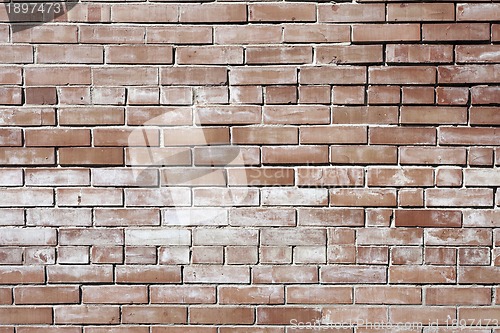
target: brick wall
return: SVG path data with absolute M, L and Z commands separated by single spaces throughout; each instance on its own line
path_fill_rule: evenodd
M 500 128 L 500 1 L 419 1 L 368 0 L 328 2 L 260 2 L 220 1 L 203 3 L 167 1 L 159 2 L 94 1 L 72 4 L 64 14 L 17 14 L 6 3 L 0 8 L 0 333 L 298 333 L 322 325 L 322 332 L 361 333 L 449 333 L 469 324 L 463 332 L 500 333 Z M 367 322 L 396 326 L 362 326 Z

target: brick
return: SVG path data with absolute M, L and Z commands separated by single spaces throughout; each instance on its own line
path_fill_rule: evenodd
M 402 67 L 396 66 L 390 67 L 369 67 L 369 83 L 372 84 L 432 84 L 436 83 L 436 69 L 433 67 L 424 67 L 406 66 Z
M 500 183 L 500 174 L 497 170 L 485 169 L 465 169 L 464 172 L 464 182 L 465 186 L 498 186 Z
M 500 220 L 496 219 L 499 215 L 498 211 L 492 210 L 468 210 L 463 212 L 463 223 L 464 227 L 496 227 Z
M 326 286 L 287 286 L 287 304 L 333 304 L 347 304 L 352 303 L 352 288 L 348 287 Z
M 500 131 L 496 128 L 486 128 L 472 127 L 468 128 L 462 127 L 444 127 L 440 129 L 438 141 L 442 145 L 493 145 L 497 142 L 500 135 Z
M 427 42 L 430 41 L 472 41 L 489 40 L 490 32 L 489 25 L 481 23 L 449 23 L 428 24 L 424 23 L 422 26 L 422 40 Z
M 296 69 L 291 67 L 281 68 L 269 66 L 271 67 L 240 67 L 231 69 L 229 75 L 229 83 L 232 85 L 249 85 L 272 84 L 295 84 L 297 81 L 297 73 Z
M 279 127 L 279 128 L 267 126 L 263 127 L 251 126 L 253 127 L 232 127 L 232 142 L 238 144 L 298 144 L 298 129 L 294 127 Z
M 33 63 L 33 47 L 29 45 L 8 45 L 7 47 L 5 44 L 0 52 L 1 62 L 4 63 L 20 63 L 18 64 L 27 63 Z
M 332 104 L 364 104 L 364 100 L 365 96 L 364 87 L 362 86 L 334 86 L 332 89 Z
M 466 150 L 462 148 L 457 148 L 413 147 L 400 147 L 400 154 L 401 164 L 416 164 L 433 165 L 437 164 L 448 165 L 455 165 L 466 164 Z
M 216 302 L 216 291 L 215 287 L 209 286 L 202 286 L 191 285 L 187 286 L 171 286 L 167 287 L 163 286 L 150 286 L 151 298 L 151 303 L 174 303 L 185 304 L 186 302 L 192 304 L 212 304 Z
M 453 47 L 450 45 L 419 45 L 397 44 L 389 44 L 386 48 L 386 53 L 388 62 L 401 63 L 442 63 L 451 62 L 453 59 Z
M 500 74 L 498 74 L 499 65 L 458 65 L 453 67 L 443 66 L 438 67 L 438 83 L 495 83 L 500 82 Z
M 392 283 L 432 284 L 446 284 L 455 283 L 456 279 L 456 267 L 440 266 L 431 266 L 409 265 L 403 266 L 393 266 L 389 268 L 389 282 Z
M 394 320 L 398 322 L 405 322 L 412 319 L 421 322 L 435 322 L 442 323 L 446 322 L 450 318 L 455 318 L 456 314 L 456 309 L 453 307 L 442 307 L 438 308 L 434 307 L 419 307 L 414 306 L 410 307 L 392 307 L 388 310 L 391 317 Z
M 327 24 L 292 24 L 284 26 L 284 42 L 293 43 L 313 43 L 311 42 L 320 43 L 343 42 L 350 42 L 350 31 L 349 26 L 345 25 Z
M 155 43 L 162 44 L 160 43 L 173 44 L 210 44 L 212 41 L 212 28 L 207 26 L 190 26 L 186 25 L 180 26 L 170 26 L 165 25 L 161 26 L 146 26 L 146 43 Z
M 192 307 L 189 314 L 190 322 L 197 324 L 251 324 L 255 321 L 253 308 L 247 307 L 232 307 L 227 306 L 223 307 L 208 307 L 200 308 Z
M 413 228 L 379 228 L 377 229 L 363 229 L 359 230 L 357 236 L 357 240 L 358 244 L 363 245 L 418 245 L 422 244 L 423 234 L 422 230 L 417 229 Z
M 1 301 L 0 301 L 2 305 L 8 305 L 12 304 L 13 300 L 12 293 L 12 288 L 2 288 L 4 287 L 0 288 Z
M 92 81 L 94 85 L 119 85 L 126 81 L 129 86 L 130 85 L 158 84 L 158 71 L 156 68 L 148 67 L 94 67 L 92 70 Z
M 117 107 L 80 107 L 78 108 L 61 108 L 58 110 L 59 120 L 62 125 L 122 125 L 125 121 L 124 109 Z
M 13 87 L 2 87 L 0 90 L 0 104 L 7 105 L 21 105 L 22 103 L 22 90 L 21 88 Z
M 263 106 L 263 122 L 266 124 L 326 124 L 330 123 L 330 110 L 327 106 L 305 105 L 279 105 L 275 106 Z
M 237 104 L 260 104 L 263 100 L 262 87 L 258 86 L 235 86 L 230 88 L 230 102 Z
M 385 127 L 374 127 L 370 128 L 369 141 L 372 144 L 384 144 L 407 145 L 424 145 L 428 144 L 432 145 L 436 143 L 436 132 L 434 128 L 428 127 L 397 128 Z
M 500 100 L 498 97 L 498 92 L 500 91 L 498 87 L 480 86 L 475 86 L 477 87 L 472 87 L 471 92 L 471 100 L 473 104 L 497 104 Z M 496 116 L 491 121 L 497 123 Z
M 420 40 L 420 24 L 364 24 L 362 25 L 353 25 L 352 41 L 359 42 L 387 42 L 410 41 L 416 41 Z
M 397 162 L 397 151 L 396 147 L 384 146 L 331 146 L 330 162 L 338 164 L 350 163 L 353 164 L 391 164 Z
M 76 85 L 74 84 L 89 85 L 91 82 L 91 72 L 89 67 L 83 67 L 72 66 L 70 67 L 31 67 L 25 69 L 25 81 L 27 85 L 51 86 L 58 85 Z
M 111 7 L 111 19 L 115 22 L 152 22 L 159 23 L 178 22 L 178 6 L 167 4 L 150 4 L 142 6 L 140 5 L 120 4 L 116 4 Z
M 82 148 L 63 148 L 59 149 L 59 163 L 63 165 L 123 165 L 123 149 L 117 148 Z
M 320 268 L 320 279 L 322 283 L 345 284 L 349 284 L 368 283 L 373 284 L 386 283 L 387 278 L 385 267 L 369 266 L 360 265 L 354 266 L 344 266 L 341 265 L 337 266 L 324 266 Z
M 500 267 L 492 267 L 470 266 L 465 267 L 460 267 L 458 272 L 459 280 L 460 284 L 493 284 L 497 283 L 498 277 L 498 272 L 500 271 Z
M 275 3 L 263 3 L 261 4 L 251 4 L 248 6 L 249 18 L 248 17 L 249 22 L 272 22 L 276 21 L 287 22 L 299 22 L 316 21 L 316 5 L 311 3 L 285 3 L 281 4 Z
M 25 89 L 25 103 L 28 104 L 51 105 L 56 104 L 57 100 L 57 95 L 56 97 L 57 92 L 55 87 L 29 87 Z
M 80 209 L 42 209 L 37 208 L 33 209 L 28 209 L 26 215 L 26 224 L 30 226 L 92 226 L 92 217 L 91 210 L 82 208 Z
M 499 50 L 498 46 L 494 45 L 457 45 L 455 51 L 457 62 L 462 63 L 492 63 L 499 62 L 500 58 Z
M 56 233 L 54 229 L 42 228 L 11 228 L 7 227 L 5 228 L 1 228 L 2 233 L 2 237 L 0 239 L 0 244 L 4 246 L 41 245 L 56 245 Z
M 247 227 L 254 226 L 295 226 L 295 213 L 292 209 L 260 208 L 238 208 L 236 209 L 231 209 L 229 213 L 229 219 L 230 225 Z
M 128 89 L 127 100 L 128 104 L 141 105 L 154 105 L 159 103 L 160 95 L 160 89 L 153 87 L 132 87 Z
M 334 4 L 333 5 L 323 4 L 318 5 L 318 22 L 343 22 L 347 23 L 352 22 L 377 22 L 385 20 L 385 6 L 382 4 L 351 4 Z
M 331 99 L 330 96 L 330 90 L 331 90 L 329 86 L 300 86 L 299 89 L 299 93 L 300 103 L 309 104 L 329 104 Z
M 64 129 L 50 130 L 28 129 L 25 133 L 26 146 L 90 146 L 90 131 L 82 129 Z
M 123 187 L 158 186 L 158 175 L 157 170 L 140 168 L 128 169 L 121 169 L 117 168 L 113 169 L 109 168 L 92 169 L 92 184 L 95 186 L 121 186 Z
M 412 227 L 416 226 L 429 227 L 461 227 L 462 223 L 462 215 L 460 211 L 432 210 L 395 210 L 395 222 L 396 226 Z
M 145 129 L 140 131 L 133 129 L 119 129 L 97 128 L 93 130 L 93 140 L 94 146 L 143 146 L 153 147 L 154 146 L 159 146 L 159 131 L 154 129 Z
M 106 62 L 116 64 L 171 64 L 173 61 L 173 54 L 172 47 L 168 46 L 154 45 L 143 46 L 113 45 L 106 48 Z
M 194 147 L 193 154 L 194 165 L 202 166 L 237 165 L 256 165 L 260 164 L 260 150 L 258 147 L 228 146 L 221 146 L 217 147 Z M 178 165 L 181 163 L 175 163 Z
M 273 86 L 271 87 L 266 87 L 264 95 L 265 95 L 265 104 L 297 104 L 297 89 L 292 86 Z
M 48 282 L 53 283 L 108 283 L 113 281 L 113 267 L 105 265 L 94 265 L 90 266 L 86 265 L 66 265 L 62 266 L 58 265 L 59 266 L 47 266 L 47 272 Z
M 277 286 L 235 286 L 237 287 L 229 286 L 221 286 L 219 289 L 219 296 L 221 304 L 282 304 L 284 303 L 284 288 Z
M 252 272 L 252 282 L 255 284 L 269 284 L 294 283 L 292 284 L 301 283 L 318 283 L 318 269 L 314 266 L 306 266 L 306 265 L 290 267 L 291 266 L 278 266 L 280 265 L 272 266 L 267 265 L 265 266 L 256 266 Z
M 159 283 L 163 284 L 170 283 L 177 283 L 181 281 L 180 268 L 173 266 L 138 265 L 131 266 L 116 266 L 116 282 L 120 284 L 142 284 L 149 283 L 154 284 Z
M 449 105 L 464 105 L 468 103 L 469 97 L 469 92 L 468 88 L 462 87 L 436 87 L 436 99 L 438 104 Z
M 217 225 L 228 225 L 227 209 L 217 208 L 174 208 L 172 209 L 166 209 L 162 210 L 162 217 L 163 225 L 197 226 L 204 225 L 208 225 L 212 226 Z
M 161 230 L 152 228 L 148 229 L 143 228 L 141 229 L 125 229 L 125 244 L 128 245 L 191 245 L 191 234 L 189 230 L 173 229 L 165 229 Z
M 450 246 L 455 245 L 471 246 L 476 245 L 492 245 L 491 230 L 485 229 L 474 229 L 470 228 L 462 229 L 449 229 L 426 229 L 425 234 L 425 245 L 446 245 Z
M 426 190 L 426 202 L 427 206 L 432 207 L 446 206 L 461 207 L 467 206 L 472 207 L 488 206 L 493 205 L 493 191 L 490 189 L 483 189 L 465 188 L 463 189 L 430 189 Z
M 262 162 L 266 164 L 322 164 L 328 161 L 328 146 L 274 146 L 272 147 L 263 147 L 262 152 Z
M 381 187 L 388 186 L 402 186 L 409 187 L 420 186 L 418 187 L 427 186 L 432 186 L 434 182 L 433 171 L 432 169 L 416 168 L 371 168 L 367 170 L 367 182 L 368 186 L 377 186 Z
M 48 107 L 39 107 L 33 108 L 29 107 L 25 107 L 21 108 L 18 107 L 14 108 L 0 108 L 0 125 L 5 126 L 30 126 L 51 125 L 55 125 L 55 109 Z
M 298 229 L 298 230 L 294 228 L 290 229 L 283 228 L 279 230 L 266 229 L 262 230 L 260 237 L 260 244 L 270 246 L 293 245 L 325 245 L 326 241 L 326 234 L 323 230 L 307 229 Z
M 16 304 L 50 304 L 79 303 L 80 298 L 79 293 L 79 288 L 74 286 L 24 286 L 14 288 L 14 298 Z
M 282 188 L 261 189 L 261 204 L 267 206 L 272 206 L 276 205 L 281 206 L 287 206 L 291 204 L 295 205 L 310 206 L 326 206 L 328 201 L 328 193 L 326 189 L 316 188 L 318 189 L 296 188 L 292 189 Z
M 250 272 L 248 267 L 238 266 L 203 265 L 192 265 L 184 268 L 183 282 L 188 283 L 215 283 L 219 284 L 250 283 Z
M 340 126 L 305 126 L 300 128 L 299 141 L 304 144 L 317 144 L 326 143 L 337 144 L 341 143 L 346 144 L 367 143 L 367 128 L 363 126 L 352 126 L 348 127 Z
M 349 206 L 347 207 L 357 206 L 372 207 L 387 206 L 391 207 L 396 206 L 396 194 L 394 190 L 390 189 L 354 189 L 350 190 L 346 189 L 332 189 L 330 192 L 330 205 L 335 206 Z
M 56 306 L 54 309 L 54 322 L 57 324 L 117 324 L 120 319 L 120 310 L 118 306 L 89 306 L 80 305 L 76 306 Z
M 388 21 L 401 21 L 405 22 L 412 21 L 453 21 L 455 18 L 455 6 L 451 3 L 425 3 L 423 4 L 409 3 L 403 4 L 388 4 L 387 9 L 387 13 Z
M 259 194 L 257 189 L 193 189 L 193 204 L 196 206 L 220 206 L 224 207 L 227 206 L 257 206 L 259 203 Z
M 144 303 L 148 303 L 148 292 L 146 286 L 84 286 L 82 289 L 82 303 L 93 304 L 123 304 Z
M 451 168 L 441 168 L 437 169 L 436 174 L 436 185 L 440 187 L 453 186 L 458 187 L 456 186 L 461 186 L 463 182 L 462 179 L 463 178 L 462 174 L 462 170 L 458 168 L 453 168 L 449 167 Z
M 299 83 L 304 84 L 332 84 L 330 83 L 339 84 L 366 84 L 366 68 L 361 66 L 316 66 L 312 67 L 301 67 Z
M 33 324 L 52 324 L 52 309 L 48 307 L 2 307 L 0 310 L 0 323 L 5 325 L 12 324 L 18 324 L 22 325 Z
M 361 287 L 356 287 L 354 291 L 356 303 L 367 304 L 420 304 L 422 300 L 422 290 L 418 287 L 400 287 L 396 286 L 386 287 L 385 286 L 369 287 L 359 286 Z
M 262 324 L 275 325 L 287 325 L 296 321 L 299 322 L 304 322 L 309 320 L 313 321 L 321 319 L 321 310 L 316 308 L 309 308 L 293 307 L 287 306 L 285 307 L 262 307 L 258 308 L 257 313 L 257 324 L 262 325 Z
M 92 95 L 92 100 L 94 104 L 125 105 L 125 88 L 115 87 L 94 87 L 91 93 Z M 118 122 L 118 124 L 123 124 L 124 122 L 123 120 Z M 115 112 L 120 109 L 110 109 L 110 111 L 115 110 Z
M 214 44 L 262 44 L 277 43 L 281 42 L 282 36 L 282 28 L 275 25 L 262 25 L 237 26 L 232 25 L 218 26 L 214 27 Z M 211 39 L 206 42 L 211 44 Z
M 2 78 L 0 79 L 0 83 L 3 84 L 21 84 L 22 80 L 22 75 L 21 68 L 17 67 L 0 67 L 0 74 L 2 74 Z
M 344 323 L 350 320 L 350 318 L 360 323 L 364 322 L 365 320 L 368 322 L 375 321 L 386 322 L 388 317 L 387 308 L 383 307 L 361 307 L 357 306 L 353 307 L 345 306 L 341 306 L 339 307 L 327 307 L 322 309 L 322 315 L 326 318 L 325 322 L 331 325 Z
M 124 240 L 123 231 L 118 229 L 78 229 L 61 229 L 59 232 L 59 245 L 124 245 Z
M 363 170 L 359 168 L 298 168 L 297 179 L 298 185 L 335 186 L 335 185 L 342 186 L 359 186 L 364 184 L 364 177 Z
M 196 229 L 193 233 L 193 245 L 258 245 L 258 231 L 254 229 L 249 229 L 245 230 L 241 229 Z
M 195 47 L 182 47 L 177 49 L 177 62 L 180 64 L 243 64 L 243 55 L 244 51 L 242 47 L 234 46 L 197 46 Z
M 45 280 L 44 270 L 42 266 L 15 266 L 0 266 L 0 276 L 1 274 L 0 284 L 44 284 Z
M 25 25 L 19 27 L 28 28 L 15 33 L 12 38 L 14 42 L 19 43 L 25 42 L 26 43 L 55 43 L 53 42 L 62 43 L 77 43 L 78 34 L 76 26 L 68 24 L 60 24 L 62 25 L 39 26 Z M 57 35 L 58 37 L 57 41 L 54 40 L 54 35 Z
M 223 4 L 181 5 L 179 9 L 179 21 L 182 22 L 234 22 L 245 22 L 247 19 L 247 8 L 246 4 L 238 3 L 225 3 Z
M 102 46 L 86 45 L 38 45 L 36 56 L 37 63 L 55 64 L 59 63 L 68 64 L 102 64 L 104 61 L 104 51 Z
M 496 17 L 500 14 L 500 5 L 492 3 L 490 4 L 474 4 L 468 3 L 466 4 L 461 4 L 457 6 L 457 21 L 487 21 Z

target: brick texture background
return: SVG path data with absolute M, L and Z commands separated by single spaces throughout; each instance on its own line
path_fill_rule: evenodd
M 9 16 L 7 5 L 0 8 L 0 333 L 302 333 L 298 321 L 325 325 L 323 332 L 360 333 L 451 333 L 460 325 L 470 325 L 463 332 L 500 333 L 500 301 L 500 1 L 418 1 L 368 0 L 327 2 L 293 1 L 138 2 L 120 1 L 79 2 L 73 9 L 52 21 L 28 27 L 29 16 Z M 329 324 L 361 321 L 401 323 L 412 322 L 432 327 L 383 328 L 346 325 L 343 329 L 328 328 Z

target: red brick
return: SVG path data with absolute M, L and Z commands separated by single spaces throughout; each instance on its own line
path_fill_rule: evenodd
M 250 274 L 249 267 L 239 266 L 204 265 L 190 265 L 192 266 L 185 267 L 183 273 L 183 281 L 187 283 L 215 283 L 219 284 L 234 283 L 250 283 Z
M 420 24 L 369 24 L 357 25 L 353 25 L 352 41 L 357 42 L 368 42 L 413 41 L 420 41 Z
M 202 307 L 204 308 L 191 307 L 189 317 L 191 323 L 198 324 L 251 324 L 255 321 L 253 308 L 249 307 L 232 307 L 227 306 L 223 307 Z
M 92 81 L 94 85 L 119 85 L 126 81 L 128 85 L 135 85 L 158 84 L 158 72 L 157 68 L 149 67 L 94 67 L 92 70 Z
M 374 63 L 378 63 L 382 62 L 383 56 L 383 48 L 378 45 L 330 45 L 326 46 L 320 46 L 316 47 L 316 59 L 319 64 L 351 64 Z M 286 34 L 286 27 L 285 32 Z
M 51 125 L 55 125 L 55 111 L 53 108 L 43 107 L 38 107 L 34 108 L 28 107 L 23 107 L 21 108 L 17 107 L 15 108 L 0 108 L 0 124 L 3 126 L 30 126 Z
M 386 283 L 387 278 L 385 267 L 377 266 L 368 266 L 360 265 L 354 266 L 341 265 L 337 266 L 325 266 L 320 268 L 320 279 L 322 283 L 347 284 L 366 284 L 364 283 L 375 284 Z
M 367 128 L 362 126 L 351 126 L 347 127 L 341 126 L 305 126 L 300 128 L 300 142 L 304 144 L 320 144 L 324 143 L 335 144 L 346 144 L 367 143 Z
M 38 287 L 32 286 L 26 286 L 22 287 L 15 287 L 14 292 L 15 304 L 50 304 L 79 303 L 80 299 L 79 288 L 74 286 L 42 286 Z
M 500 14 L 500 5 L 492 3 L 490 4 L 475 4 L 467 3 L 465 4 L 461 4 L 457 6 L 457 21 L 484 21 L 495 20 Z
M 462 165 L 466 163 L 466 150 L 462 148 L 441 148 L 431 147 L 400 147 L 400 160 L 401 164 L 417 164 L 432 165 L 439 164 Z
M 61 148 L 59 151 L 59 163 L 62 165 L 123 165 L 124 161 L 123 153 L 123 149 L 119 148 Z
M 320 4 L 318 7 L 318 22 L 343 22 L 347 23 L 352 22 L 377 22 L 385 20 L 385 6 L 382 4 L 335 4 L 331 5 L 327 4 Z
M 284 26 L 284 42 L 295 43 L 310 43 L 314 42 L 319 43 L 344 42 L 350 42 L 350 28 L 346 25 L 324 24 L 294 24 Z M 250 26 L 246 27 L 250 29 Z
M 402 22 L 411 21 L 453 21 L 455 18 L 455 6 L 451 3 L 425 3 L 421 4 L 413 3 L 406 3 L 402 4 L 387 4 L 387 13 L 388 21 L 404 21 Z
M 272 22 L 276 21 L 287 22 L 301 22 L 310 21 L 314 22 L 316 19 L 316 5 L 311 3 L 262 3 L 260 4 L 251 4 L 248 6 L 249 18 L 248 18 L 250 22 Z
M 432 186 L 434 182 L 433 171 L 432 169 L 416 168 L 371 168 L 367 170 L 367 180 L 368 186 L 379 187 L 389 186 L 393 187 L 398 186 L 412 187 L 417 186 L 421 187 L 424 186 Z
M 94 265 L 90 266 L 86 265 L 67 265 L 61 266 L 48 266 L 47 269 L 48 283 L 55 283 L 108 283 L 113 281 L 113 267 L 104 265 Z
M 286 292 L 287 303 L 290 304 L 349 304 L 353 302 L 352 287 L 326 286 L 287 286 Z
M 498 104 L 500 101 L 498 94 L 500 93 L 500 89 L 498 87 L 482 86 L 475 86 L 477 87 L 472 87 L 471 92 L 471 100 L 472 104 Z M 497 122 L 494 116 L 492 122 Z
M 164 25 L 160 26 L 146 26 L 146 42 L 151 43 L 182 44 L 210 44 L 212 41 L 212 28 L 208 26 L 189 26 L 185 25 L 181 26 L 171 26 Z
M 387 127 L 374 127 L 370 129 L 369 137 L 370 144 L 382 144 L 405 145 L 424 145 L 428 144 L 432 145 L 436 143 L 436 132 L 434 128 L 428 127 L 397 128 Z
M 262 152 L 262 163 L 267 164 L 323 164 L 328 162 L 328 146 L 271 146 L 269 147 L 263 147 Z
M 281 42 L 282 36 L 282 28 L 275 25 L 262 25 L 235 26 L 228 25 L 222 26 L 216 26 L 214 29 L 214 44 L 260 44 L 277 43 Z M 211 37 L 210 40 L 206 42 L 211 44 Z
M 113 22 L 155 22 L 159 23 L 178 22 L 178 8 L 176 5 L 164 4 L 149 4 L 145 5 L 123 4 L 116 4 L 111 7 L 111 17 Z
M 272 86 L 270 87 L 266 87 L 264 95 L 266 104 L 297 104 L 297 91 L 296 87 L 292 86 Z
M 491 234 L 491 230 L 485 229 L 472 229 L 474 228 L 458 229 L 451 228 L 447 229 L 442 228 L 438 229 L 426 229 L 425 236 L 425 245 L 438 245 L 442 246 L 446 245 L 451 246 L 455 245 L 472 246 L 483 245 L 487 246 L 492 244 Z
M 180 268 L 173 266 L 140 265 L 117 266 L 115 270 L 116 272 L 116 282 L 120 284 L 155 284 L 159 283 L 162 284 L 179 283 L 181 280 L 181 273 Z
M 53 129 L 49 130 L 43 129 L 27 129 L 25 132 L 25 136 L 26 146 L 90 146 L 91 141 L 90 134 L 90 130 L 80 129 Z
M 75 84 L 88 85 L 91 83 L 91 72 L 89 67 L 70 66 L 72 67 L 30 67 L 25 69 L 25 84 L 30 85 L 50 86 L 59 85 L 77 85 Z
M 451 105 L 464 105 L 468 103 L 469 97 L 469 89 L 465 87 L 436 87 L 436 99 L 438 104 Z
M 426 227 L 462 227 L 462 215 L 460 211 L 440 210 L 395 210 L 395 225 L 399 227 L 413 227 L 417 226 Z
M 46 281 L 44 272 L 44 268 L 41 266 L 12 266 L 0 266 L 0 284 L 42 284 Z
M 419 45 L 397 44 L 389 44 L 386 48 L 387 62 L 404 63 L 441 63 L 452 62 L 453 58 L 453 47 L 450 45 Z
M 490 189 L 485 189 L 466 188 L 462 189 L 430 189 L 426 190 L 426 204 L 430 207 L 448 206 L 459 207 L 476 207 L 493 205 L 493 191 Z
M 438 67 L 438 83 L 496 83 L 500 82 L 500 74 L 499 74 L 500 65 L 458 65 L 456 66 L 444 66 Z
M 242 47 L 234 46 L 197 46 L 195 47 L 185 47 L 177 48 L 177 63 L 180 64 L 242 64 L 244 51 Z
M 2 307 L 0 310 L 0 324 L 6 325 L 13 324 L 18 324 L 22 325 L 31 324 L 52 324 L 52 309 L 48 307 Z
M 493 145 L 497 143 L 500 137 L 500 131 L 496 128 L 486 128 L 472 127 L 468 128 L 464 127 L 445 127 L 440 129 L 439 142 L 442 145 Z
M 80 108 L 62 108 L 58 109 L 60 125 L 117 125 L 124 124 L 125 118 L 123 108 L 115 107 L 82 107 Z
M 265 324 L 272 325 L 289 325 L 295 321 L 300 322 L 315 322 L 315 320 L 321 320 L 321 310 L 317 308 L 297 307 L 291 307 L 287 306 L 285 307 L 259 307 L 257 310 L 257 324 L 261 325 Z
M 433 67 L 424 67 L 406 66 L 402 67 L 398 66 L 394 66 L 390 67 L 369 67 L 369 83 L 372 84 L 436 84 L 436 69 Z
M 337 84 L 366 84 L 366 68 L 359 66 L 316 66 L 314 67 L 307 67 L 301 68 L 299 83 L 304 84 L 331 84 L 332 80 Z
M 125 45 L 118 45 L 114 46 L 108 46 L 106 49 L 106 63 L 127 64 L 171 64 L 173 61 L 173 54 L 172 47 L 168 46 L 152 45 L 146 46 L 142 45 L 138 46 L 132 45 L 133 46 Z
M 225 22 L 245 22 L 247 18 L 247 7 L 245 4 L 237 3 L 224 3 L 222 4 L 203 4 L 199 5 L 195 4 L 187 5 L 181 5 L 179 9 L 179 21 L 182 22 Z
M 37 63 L 42 63 L 55 64 L 59 63 L 70 64 L 82 64 L 86 63 L 91 64 L 102 64 L 104 60 L 103 58 L 104 50 L 102 46 L 76 45 L 71 45 L 38 45 L 36 56 Z
M 216 291 L 215 287 L 207 286 L 193 286 L 188 286 L 151 286 L 150 289 L 152 303 L 173 303 L 186 304 L 184 303 L 194 304 L 201 303 L 212 304 L 216 302 Z
M 281 105 L 277 106 L 263 106 L 263 122 L 266 124 L 326 124 L 330 123 L 330 108 L 326 106 L 308 105 Z
M 54 320 L 55 324 L 117 324 L 120 320 L 120 310 L 118 306 L 90 306 L 79 305 L 75 306 L 58 306 L 54 308 Z
M 82 303 L 93 304 L 123 304 L 144 303 L 148 303 L 148 291 L 146 286 L 84 286 L 82 289 Z
M 424 23 L 422 26 L 422 40 L 427 42 L 428 41 L 472 41 L 489 40 L 490 32 L 489 24 L 477 23 L 456 23 L 428 24 Z
M 252 272 L 252 282 L 255 284 L 266 284 L 299 283 L 318 283 L 318 269 L 314 266 L 304 266 L 306 265 L 290 267 L 292 266 L 256 266 Z
M 431 266 L 409 265 L 404 266 L 393 266 L 389 268 L 389 282 L 392 283 L 432 284 L 440 283 L 441 284 L 452 283 L 454 284 L 456 280 L 456 267 L 440 266 Z
M 421 229 L 409 228 L 379 228 L 375 229 L 362 229 L 357 232 L 357 243 L 361 245 L 418 245 L 422 244 L 423 233 Z

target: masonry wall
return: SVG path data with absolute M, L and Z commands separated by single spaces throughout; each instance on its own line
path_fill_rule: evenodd
M 44 15 L 15 13 L 14 5 L 0 4 L 0 333 L 299 333 L 321 327 L 323 332 L 360 333 L 450 333 L 465 327 L 463 332 L 500 333 L 500 168 L 500 1 L 397 1 L 368 0 L 328 2 L 293 1 L 220 1 L 201 3 L 187 0 L 158 2 L 100 1 L 71 4 L 62 16 L 43 7 Z

